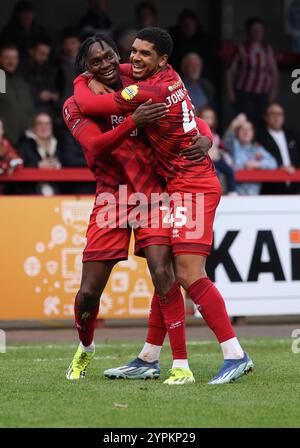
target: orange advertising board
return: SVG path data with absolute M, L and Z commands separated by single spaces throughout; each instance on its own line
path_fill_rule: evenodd
M 73 319 L 73 303 L 80 284 L 82 264 L 82 253 L 85 243 L 85 234 L 94 198 L 89 197 L 58 196 L 49 198 L 41 197 L 1 197 L 1 230 L 0 234 L 1 260 L 1 281 L 0 320 L 26 320 Z M 110 279 L 101 299 L 100 317 L 105 318 L 132 318 L 147 317 L 153 290 L 151 279 L 145 260 L 129 255 L 128 261 L 119 262 L 112 272 Z

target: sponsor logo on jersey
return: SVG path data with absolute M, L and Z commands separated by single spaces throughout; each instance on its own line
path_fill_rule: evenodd
M 173 91 L 180 87 L 182 83 L 181 79 L 180 78 L 177 82 L 172 85 L 168 86 L 168 90 L 172 92 Z
M 133 99 L 138 93 L 138 86 L 136 85 L 131 85 L 122 90 L 121 94 L 122 98 L 123 98 L 127 101 L 129 101 Z
M 111 126 L 113 130 L 116 126 L 117 126 L 123 122 L 124 122 L 125 118 L 126 117 L 119 115 L 121 116 L 116 115 L 112 115 L 110 116 L 111 120 Z M 136 128 L 128 135 L 131 137 L 137 137 L 138 135 L 138 129 Z

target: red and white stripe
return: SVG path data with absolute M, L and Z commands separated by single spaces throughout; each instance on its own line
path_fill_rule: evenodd
M 276 71 L 277 67 L 272 47 L 268 45 L 264 44 L 260 46 L 254 46 L 249 43 L 245 43 L 240 45 L 235 54 L 232 60 L 230 67 L 235 76 L 235 86 L 237 90 L 259 94 L 260 93 L 269 93 L 271 88 L 273 75 Z

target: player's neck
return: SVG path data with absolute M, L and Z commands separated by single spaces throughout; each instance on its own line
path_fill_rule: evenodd
M 162 66 L 164 67 L 158 67 L 156 71 L 151 75 L 148 77 L 152 77 L 155 76 L 159 73 L 165 70 L 166 68 L 166 66 Z
M 165 70 L 167 67 L 165 64 L 163 67 L 159 67 L 157 71 L 155 72 L 158 73 Z
M 105 88 L 109 91 L 111 90 L 116 91 L 121 89 L 122 87 L 122 82 L 120 78 L 112 85 L 108 85 L 104 83 L 103 82 L 103 81 L 96 78 L 96 82 L 97 81 Z
M 119 79 L 113 86 L 111 86 L 113 90 L 117 91 L 118 90 L 122 88 L 122 82 L 120 78 Z

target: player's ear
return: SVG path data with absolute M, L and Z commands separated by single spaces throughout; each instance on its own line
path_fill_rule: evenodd
M 164 67 L 167 63 L 168 59 L 168 55 L 166 54 L 161 56 L 160 57 L 159 64 L 158 64 L 160 68 Z

